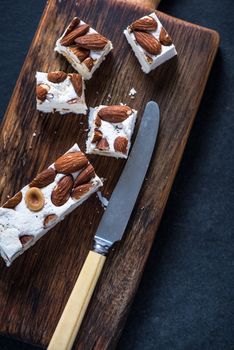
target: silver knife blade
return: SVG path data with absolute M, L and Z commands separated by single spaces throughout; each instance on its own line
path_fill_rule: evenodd
M 160 112 L 157 103 L 149 101 L 146 106 L 137 135 L 133 146 L 123 171 L 115 188 L 111 196 L 109 203 L 96 232 L 94 250 L 104 254 L 108 251 L 109 247 L 113 245 L 114 242 L 121 240 L 127 225 L 136 201 L 146 174 L 156 142 L 159 125 Z

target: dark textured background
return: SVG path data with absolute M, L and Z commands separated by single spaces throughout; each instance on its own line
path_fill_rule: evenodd
M 234 144 L 234 96 L 233 92 L 234 58 L 234 0 L 178 0 L 174 1 L 163 0 L 160 9 L 174 16 L 215 29 L 221 34 L 221 46 L 204 95 L 170 198 L 139 289 L 124 331 L 117 350 L 224 350 L 234 349 L 234 263 L 233 226 L 234 178 L 233 174 Z M 0 68 L 0 117 L 3 117 L 14 86 L 37 26 L 46 0 L 0 0 L 0 39 L 1 45 Z M 0 338 L 0 350 L 29 350 L 31 346 Z

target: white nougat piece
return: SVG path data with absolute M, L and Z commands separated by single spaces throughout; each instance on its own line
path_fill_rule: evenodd
M 102 184 L 101 180 L 96 174 L 84 153 L 81 152 L 77 144 L 75 144 L 69 151 L 59 158 L 48 168 L 41 173 L 39 173 L 33 181 L 5 203 L 0 209 L 0 254 L 8 266 L 21 254 L 30 247 L 48 231 L 81 204 L 92 194 L 97 191 Z
M 142 70 L 146 73 L 148 73 L 176 55 L 177 55 L 177 52 L 174 45 L 173 46 L 172 40 L 159 20 L 155 12 L 152 12 L 149 16 L 145 16 L 138 20 L 134 22 L 124 30 L 124 34 L 128 42 L 132 48 L 138 60 L 141 65 Z M 158 48 L 158 53 L 152 53 L 155 51 L 155 47 L 151 50 L 154 45 Z M 148 43 L 151 38 L 152 43 Z
M 57 41 L 55 47 L 55 51 L 61 54 L 66 58 L 76 71 L 78 71 L 84 78 L 84 79 L 88 80 L 92 77 L 94 72 L 98 69 L 101 64 L 105 59 L 109 52 L 113 49 L 112 42 L 100 34 L 86 23 L 77 17 L 75 17 L 71 22 L 62 35 Z
M 101 105 L 94 108 L 90 108 L 89 121 L 89 126 L 90 130 L 88 136 L 86 144 L 86 152 L 89 154 L 95 154 L 119 158 L 127 158 L 131 144 L 131 138 L 133 133 L 137 115 L 137 111 L 125 105 L 117 105 L 107 106 Z
M 37 85 L 36 90 L 37 106 L 37 110 L 46 113 L 51 113 L 58 112 L 63 115 L 69 113 L 82 114 L 86 114 L 87 108 L 85 101 L 85 87 L 83 79 L 80 74 L 73 73 L 67 74 L 59 71 L 47 73 L 41 72 L 36 72 L 36 83 Z

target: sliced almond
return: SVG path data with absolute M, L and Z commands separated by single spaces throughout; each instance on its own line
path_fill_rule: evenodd
M 24 236 L 20 236 L 19 239 L 22 245 L 23 246 L 24 246 L 33 240 L 34 236 L 32 235 L 22 235 Z
M 135 31 L 134 33 L 136 40 L 138 43 L 144 50 L 153 55 L 157 55 L 161 53 L 161 45 L 159 41 L 151 34 L 150 33 L 142 32 Z
M 108 41 L 105 37 L 97 33 L 95 34 L 89 34 L 82 36 L 79 37 L 75 39 L 75 43 L 80 47 L 91 50 L 102 50 L 107 45 Z
M 55 170 L 54 169 L 50 167 L 51 168 L 46 169 L 40 173 L 30 182 L 29 187 L 33 187 L 42 188 L 50 184 L 54 181 L 56 174 Z
M 165 29 L 162 26 L 159 38 L 160 43 L 165 46 L 169 46 L 172 45 L 172 40 L 171 38 Z
M 44 219 L 44 223 L 43 221 L 44 228 L 47 228 L 52 225 L 52 223 L 59 217 L 55 214 L 51 214 L 47 215 Z
M 80 74 L 74 73 L 73 74 L 69 74 L 71 82 L 73 86 L 75 91 L 79 97 L 82 95 L 83 86 L 83 82 L 82 77 Z
M 83 62 L 84 65 L 85 63 L 85 65 L 88 69 L 90 72 L 92 70 L 94 63 L 93 59 L 90 57 L 86 58 Z
M 38 86 L 37 84 L 36 91 L 36 96 L 38 100 L 42 101 L 42 102 L 46 100 L 46 97 L 49 90 L 50 89 L 48 85 L 44 84 L 39 84 Z
M 109 148 L 109 144 L 106 138 L 102 138 L 98 143 L 96 146 L 96 148 L 102 151 L 108 150 Z
M 76 57 L 81 61 L 79 62 L 83 62 L 88 56 L 89 58 L 90 50 L 88 50 L 76 47 L 70 47 L 69 50 L 71 50 Z
M 32 187 L 26 192 L 25 197 L 25 202 L 28 208 L 29 209 L 36 212 L 41 210 L 44 206 L 44 202 L 45 202 L 43 193 L 42 192 L 39 188 L 35 187 Z
M 73 187 L 74 181 L 72 176 L 70 175 L 66 175 L 60 180 L 53 190 L 51 194 L 51 199 L 52 203 L 56 206 L 61 206 L 65 204 L 69 198 L 70 196 L 71 191 Z
M 78 186 L 88 182 L 93 178 L 95 177 L 95 172 L 93 167 L 90 163 L 85 169 L 81 171 L 79 175 L 77 177 L 74 184 L 74 188 Z
M 90 26 L 86 24 L 84 24 L 76 28 L 70 32 L 70 33 L 66 35 L 60 40 L 60 44 L 64 46 L 69 46 L 74 44 L 74 40 L 78 37 L 85 35 L 89 30 Z
M 103 134 L 102 133 L 98 128 L 95 128 L 94 131 L 94 135 L 92 140 L 91 143 L 95 143 L 102 139 Z
M 72 31 L 79 25 L 80 21 L 81 20 L 77 17 L 74 17 L 72 21 L 70 23 L 65 32 L 64 36 L 67 35 Z
M 151 56 L 147 55 L 145 55 L 145 57 L 148 63 L 151 64 L 152 64 L 153 60 L 153 58 Z
M 3 206 L 3 208 L 6 208 L 13 209 L 21 202 L 22 198 L 22 192 L 20 191 L 7 201 Z
M 87 183 L 89 184 L 85 184 L 78 186 L 72 190 L 72 192 L 71 197 L 76 200 L 78 200 L 82 197 L 87 193 L 88 193 L 93 186 L 91 183 Z
M 154 18 L 150 17 L 151 16 L 146 16 L 146 17 L 139 19 L 132 23 L 129 27 L 131 30 L 148 31 L 152 31 L 156 30 L 158 25 Z
M 122 122 L 128 118 L 132 113 L 132 109 L 131 108 L 127 106 L 117 105 L 113 105 L 111 106 L 103 107 L 103 108 L 99 110 L 98 115 L 102 120 L 113 123 L 118 123 Z
M 65 174 L 70 174 L 80 170 L 81 169 L 88 164 L 88 160 L 85 155 L 80 151 L 76 151 L 78 152 L 72 152 L 64 154 L 64 155 L 57 159 L 54 165 L 57 172 Z
M 47 78 L 50 82 L 55 83 L 60 83 L 64 81 L 67 77 L 67 74 L 65 72 L 61 71 L 56 71 L 48 73 Z
M 116 152 L 119 152 L 125 154 L 127 153 L 128 141 L 129 140 L 125 137 L 122 137 L 120 136 L 116 138 L 114 142 L 114 148 Z

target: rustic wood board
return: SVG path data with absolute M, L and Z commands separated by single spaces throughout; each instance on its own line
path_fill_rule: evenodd
M 3 122 L 0 136 L 1 204 L 5 201 L 8 195 L 14 194 L 40 171 L 76 142 L 84 149 L 87 125 L 85 117 L 50 115 L 39 115 L 36 111 L 35 101 L 34 78 L 36 70 L 46 71 L 60 69 L 71 72 L 71 67 L 66 63 L 65 59 L 53 52 L 54 42 L 72 16 L 77 14 L 112 40 L 115 48 L 92 79 L 87 84 L 86 96 L 88 106 L 94 106 L 105 102 L 109 93 L 112 97 L 111 103 L 124 102 L 139 110 L 138 126 L 146 102 L 152 99 L 157 101 L 161 109 L 161 120 L 159 136 L 151 165 L 137 203 L 122 242 L 111 252 L 75 344 L 75 349 L 112 349 L 116 344 L 138 285 L 179 164 L 192 126 L 219 43 L 219 38 L 216 32 L 173 18 L 159 12 L 158 15 L 173 38 L 178 51 L 178 56 L 148 75 L 143 74 L 135 57 L 122 34 L 123 29 L 135 19 L 149 12 L 146 8 L 139 7 L 115 0 L 84 0 L 79 2 L 50 0 L 48 3 L 17 83 Z M 92 239 L 103 212 L 98 199 L 94 196 L 43 238 L 32 248 L 16 260 L 12 267 L 6 268 L 1 260 L 0 285 L 0 332 L 29 342 L 46 346 L 50 339 L 91 245 Z M 105 177 L 104 194 L 109 197 L 116 183 L 125 161 L 102 157 L 90 157 L 99 175 Z M 138 91 L 135 100 L 131 100 L 128 94 L 132 86 Z

